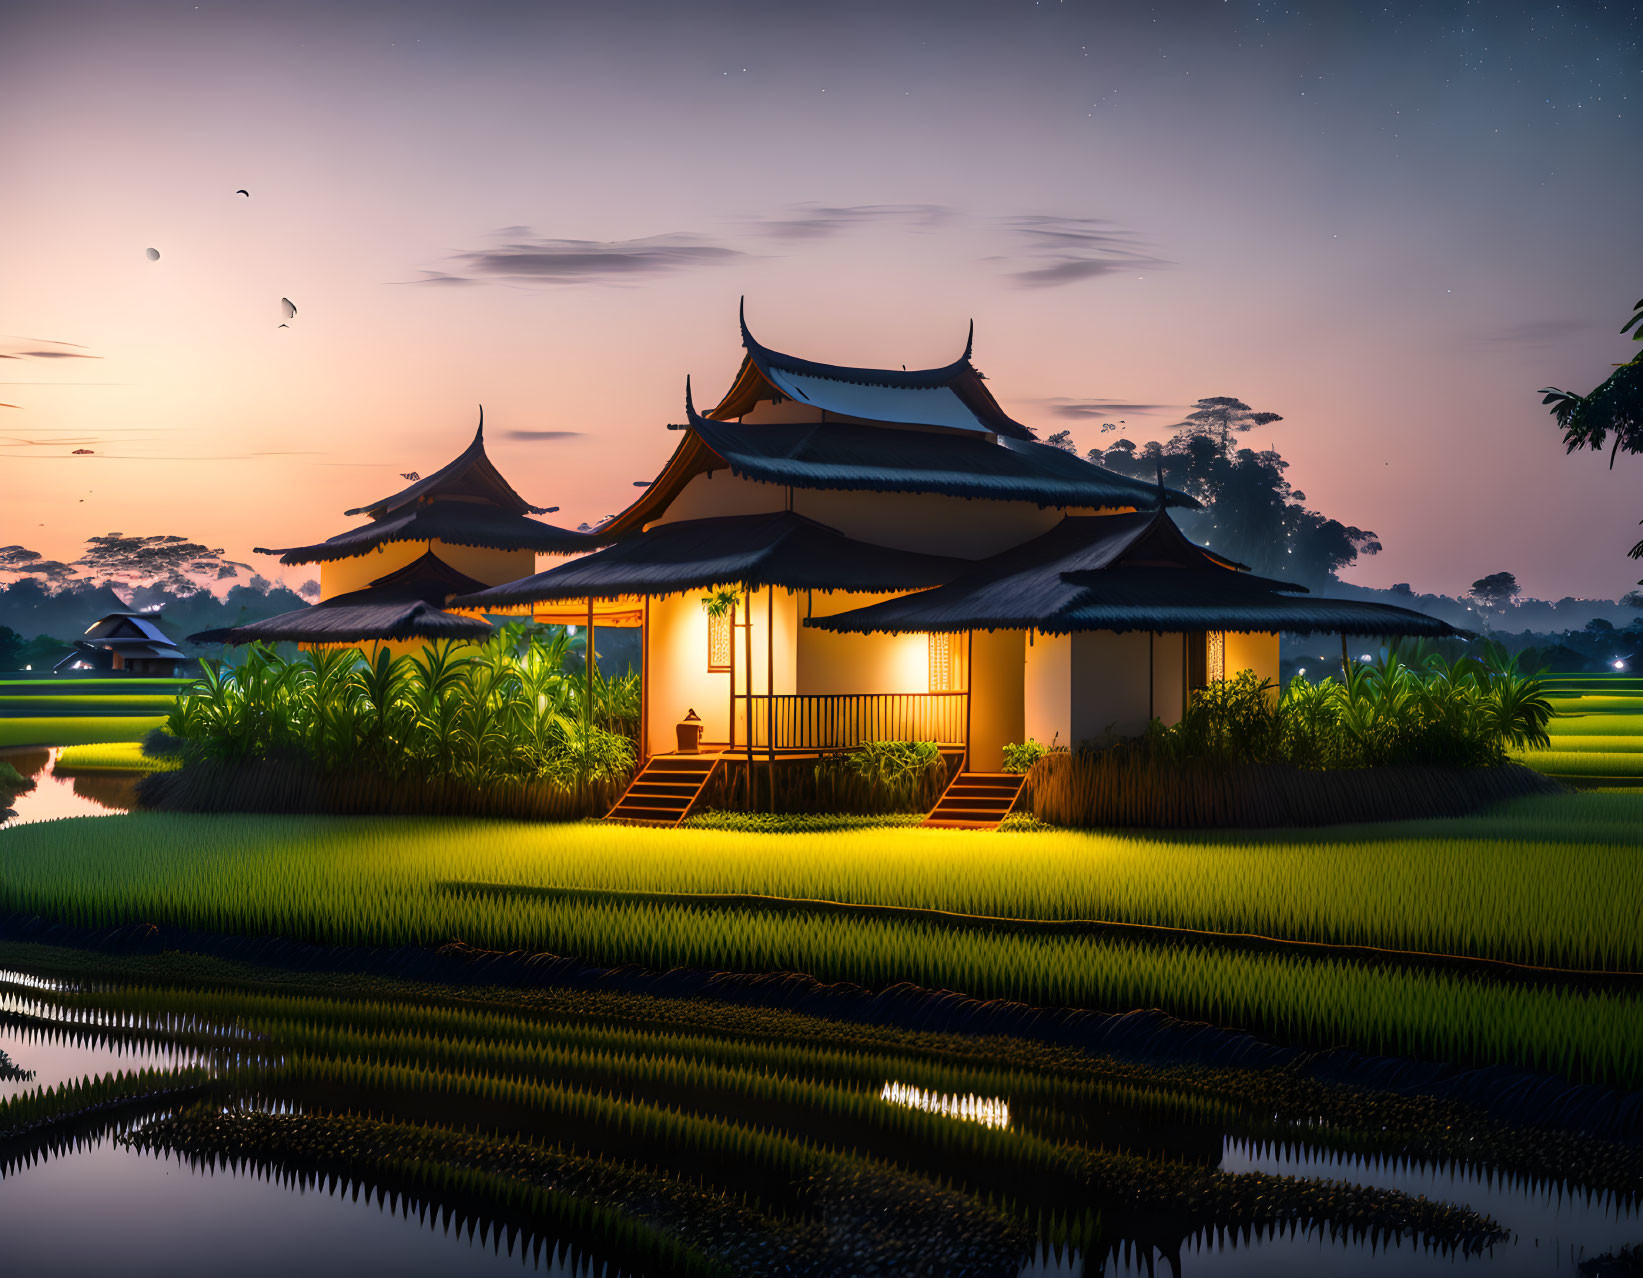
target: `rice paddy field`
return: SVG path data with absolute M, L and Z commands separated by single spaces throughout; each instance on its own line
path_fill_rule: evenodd
M 983 834 L 907 829 L 780 835 L 445 820 L 230 817 L 149 814 L 40 823 L 0 833 L 0 911 L 38 915 L 94 930 L 141 922 L 218 935 L 274 936 L 337 946 L 436 946 L 455 939 L 484 949 L 547 952 L 607 965 L 792 973 L 880 988 L 901 982 L 988 999 L 1111 1010 L 1150 1007 L 1319 1047 L 1337 1043 L 1429 1059 L 1503 1063 L 1627 1086 L 1643 1084 L 1643 1023 L 1636 989 L 1621 974 L 1639 970 L 1643 884 L 1636 858 L 1643 796 L 1598 794 L 1518 801 L 1487 817 L 1316 832 L 1284 838 L 1156 838 L 1065 832 Z M 1383 948 L 1382 956 L 1249 945 L 1235 935 L 1172 938 L 1087 925 L 1092 920 Z M 1600 974 L 1504 982 L 1409 955 L 1452 955 Z
M 1552 741 L 1548 749 L 1519 752 L 1517 757 L 1527 765 L 1572 784 L 1598 786 L 1643 787 L 1643 678 L 1618 675 L 1560 676 L 1548 681 L 1549 697 L 1556 713 L 1547 728 Z
M 1577 1186 L 1621 1229 L 1637 1217 L 1627 1188 L 1643 1173 L 1643 1154 L 1606 1136 L 1495 1118 L 1455 1099 L 1333 1084 L 1302 1068 L 1260 1069 L 1159 1064 L 1090 1055 L 1031 1038 L 927 1032 L 692 999 L 546 989 L 527 991 L 307 975 L 205 959 L 157 984 L 153 958 L 115 958 L 0 941 L 0 1049 L 17 1057 L 10 1081 L 0 1073 L 0 1219 L 12 1255 L 33 1241 L 29 1186 L 59 1162 L 80 1170 L 77 1202 L 103 1217 L 98 1188 L 112 1174 L 162 1233 L 187 1235 L 175 1198 L 151 1187 L 162 1171 L 192 1198 L 220 1178 L 256 1191 L 234 1232 L 292 1218 L 293 1200 L 353 1203 L 350 1230 L 371 1230 L 373 1203 L 440 1254 L 441 1274 L 490 1273 L 488 1251 L 529 1272 L 672 1275 L 966 1275 L 972 1278 L 1106 1271 L 1106 1264 L 1176 1255 L 1193 1235 L 1321 1249 L 1327 1272 L 1377 1272 L 1388 1260 L 1465 1266 L 1497 1250 L 1514 1260 L 1545 1186 Z M 1408 1162 L 1471 1169 L 1490 1193 L 1421 1194 Z M 1336 1162 L 1328 1177 L 1269 1174 L 1275 1144 Z M 145 1225 L 115 1204 L 121 1237 L 141 1236 Z M 1575 1212 L 1559 1232 L 1604 1240 Z M 117 1053 L 127 1066 L 84 1074 Z M 234 1243 L 215 1232 L 218 1265 Z
M 27 746 L 66 746 L 93 743 L 131 742 L 164 723 L 164 715 L 131 715 L 109 716 L 86 714 L 69 716 L 55 715 L 0 716 L 0 748 Z

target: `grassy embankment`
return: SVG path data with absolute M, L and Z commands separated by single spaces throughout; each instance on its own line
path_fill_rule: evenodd
M 1643 678 L 1599 675 L 1595 676 L 1558 676 L 1548 680 L 1549 697 L 1557 713 L 1547 726 L 1552 743 L 1549 749 L 1518 752 L 1516 757 L 1537 770 L 1572 784 L 1643 787 Z
M 780 836 L 455 820 L 121 816 L 118 833 L 64 820 L 0 834 L 0 907 L 96 928 L 143 921 L 213 933 L 265 935 L 341 945 L 437 945 L 456 937 L 483 948 L 546 951 L 611 964 L 803 973 L 880 988 L 899 981 L 978 997 L 1115 1010 L 1148 1007 L 1317 1045 L 1342 1044 L 1429 1058 L 1498 1062 L 1631 1086 L 1643 1085 L 1643 998 L 1599 982 L 1566 986 L 1491 980 L 1418 961 L 1368 962 L 1360 957 L 1265 951 L 1199 937 L 1184 945 L 1067 924 L 1068 920 L 1113 920 L 1587 969 L 1638 970 L 1643 957 L 1643 876 L 1634 853 L 1643 797 L 1590 795 L 1519 801 L 1488 817 L 1284 834 L 1259 842 L 1235 835 L 1159 838 L 1054 832 L 1025 835 L 873 830 Z M 983 919 L 815 907 L 813 900 L 955 912 Z

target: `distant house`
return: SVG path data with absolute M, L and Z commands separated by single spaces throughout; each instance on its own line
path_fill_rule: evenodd
M 191 661 L 160 628 L 160 613 L 120 611 L 109 613 L 88 628 L 83 639 L 75 641 L 71 652 L 55 665 L 55 672 L 77 670 L 109 670 L 150 677 L 180 677 L 187 673 Z
M 345 512 L 349 516 L 367 516 L 366 522 L 317 544 L 275 549 L 256 548 L 260 554 L 279 555 L 282 565 L 319 565 L 321 597 L 316 605 L 241 625 L 204 631 L 189 637 L 200 643 L 292 642 L 306 646 L 363 645 L 413 652 L 432 639 L 479 640 L 493 631 L 484 618 L 443 612 L 443 601 L 533 573 L 537 555 L 572 555 L 596 548 L 604 542 L 530 517 L 552 512 L 524 501 L 485 454 L 482 417 L 472 441 L 454 460 L 391 496 Z

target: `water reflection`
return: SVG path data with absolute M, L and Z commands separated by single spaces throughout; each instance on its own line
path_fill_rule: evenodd
M 56 774 L 55 767 L 60 748 L 0 749 L 0 759 L 10 763 L 22 775 L 35 781 L 34 788 L 19 793 L 9 801 L 12 815 L 5 817 L 6 805 L 0 800 L 0 828 L 65 817 L 100 815 L 128 811 L 136 806 L 135 785 L 139 774 L 120 772 L 87 773 L 70 776 Z
M 886 1081 L 879 1098 L 889 1103 L 917 1109 L 959 1120 L 976 1122 L 991 1128 L 1008 1128 L 1010 1121 L 1008 1102 L 1000 1098 L 981 1097 L 972 1094 L 961 1096 L 928 1091 L 909 1085 Z
M 120 1146 L 104 1136 L 77 1153 L 22 1169 L 0 1186 L 0 1230 L 8 1273 L 74 1278 L 119 1274 L 123 1278 L 205 1278 L 232 1272 L 238 1278 L 328 1278 L 379 1273 L 404 1278 L 455 1278 L 526 1271 L 562 1278 L 587 1278 L 607 1271 L 591 1260 L 567 1258 L 550 1247 L 526 1247 L 515 1237 L 436 1222 L 338 1192 L 319 1192 L 313 1184 L 288 1187 L 254 1172 L 197 1169 L 186 1163 Z M 72 1228 L 70 1219 L 96 1223 L 94 1228 Z

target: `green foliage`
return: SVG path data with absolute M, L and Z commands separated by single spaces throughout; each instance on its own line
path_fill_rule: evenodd
M 1384 651 L 1376 665 L 1351 665 L 1341 681 L 1329 676 L 1315 684 L 1297 676 L 1281 694 L 1250 671 L 1194 690 L 1184 717 L 1175 725 L 1151 724 L 1145 742 L 1146 753 L 1169 763 L 1202 760 L 1221 765 L 1282 763 L 1309 769 L 1434 765 L 1486 767 L 1505 763 L 1509 749 L 1546 745 L 1552 709 L 1541 678 L 1520 673 L 1516 657 L 1491 644 L 1479 657 L 1463 657 L 1452 663 L 1415 645 L 1407 662 L 1397 646 Z
M 700 601 L 704 610 L 709 617 L 718 618 L 728 613 L 732 614 L 741 600 L 741 595 L 733 589 L 722 589 L 702 597 Z
M 1002 771 L 1009 773 L 1026 773 L 1039 759 L 1052 750 L 1053 746 L 1048 747 L 1037 741 L 1030 739 L 1022 743 L 1008 743 L 1004 745 Z
M 1605 381 L 1584 396 L 1550 387 L 1542 388 L 1543 401 L 1562 431 L 1567 454 L 1586 449 L 1601 452 L 1611 432 L 1614 436 L 1609 459 L 1611 469 L 1618 452 L 1643 453 L 1643 351 L 1619 366 Z M 1622 335 L 1632 330 L 1632 341 L 1643 341 L 1643 298 L 1634 307 L 1634 313 L 1620 331 Z M 1643 558 L 1643 540 L 1628 552 L 1632 558 Z
M 310 649 L 289 662 L 262 645 L 250 645 L 238 666 L 202 661 L 202 676 L 179 698 L 165 729 L 184 744 L 185 759 L 234 762 L 279 758 L 307 760 L 323 772 L 366 771 L 390 778 L 449 778 L 480 785 L 506 780 L 607 781 L 627 776 L 635 762 L 632 742 L 598 723 L 636 724 L 636 681 L 630 677 L 595 684 L 595 724 L 585 724 L 585 689 L 565 668 L 570 639 L 515 624 L 506 626 L 477 650 L 454 643 L 429 644 L 416 656 L 395 656 L 380 648 L 370 659 L 353 649 Z
M 33 788 L 35 784 L 33 780 L 24 776 L 8 761 L 0 759 L 0 801 L 8 800 L 16 794 Z
M 942 767 L 942 758 L 937 743 L 924 741 L 867 741 L 843 756 L 843 764 L 848 771 L 885 800 L 891 808 L 914 803 L 931 771 Z

